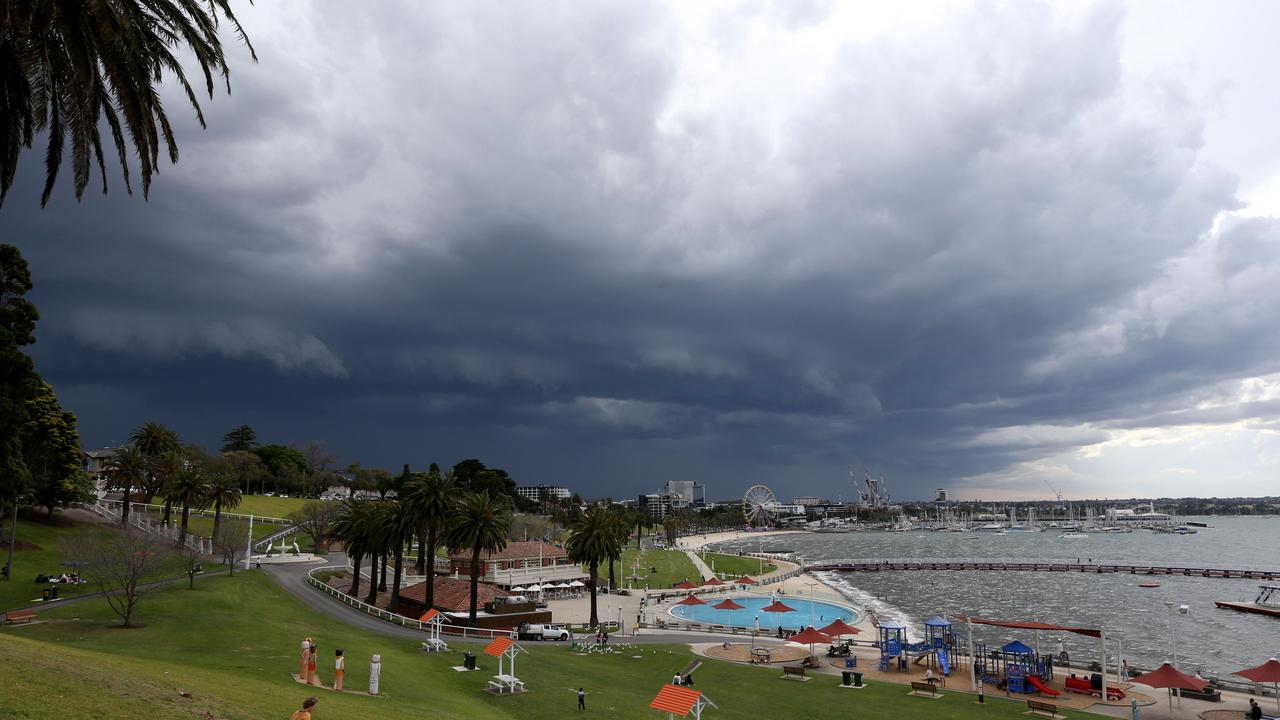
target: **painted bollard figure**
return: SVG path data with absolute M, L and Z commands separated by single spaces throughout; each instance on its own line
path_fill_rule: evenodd
M 379 682 L 381 666 L 381 656 L 375 653 L 371 658 L 369 692 L 370 695 L 379 695 Z
M 343 681 L 345 665 L 345 660 L 342 649 L 336 649 L 335 654 L 334 678 L 333 689 L 336 691 L 342 691 L 343 687 Z
M 318 648 L 316 644 L 312 643 L 308 656 L 307 680 L 307 684 L 311 685 L 320 686 L 317 670 L 317 662 Z
M 311 645 L 312 641 L 310 637 L 306 637 L 301 644 L 301 652 L 298 679 L 302 682 L 306 684 L 308 675 L 307 669 Z

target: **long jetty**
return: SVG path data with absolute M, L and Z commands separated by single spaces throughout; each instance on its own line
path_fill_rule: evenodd
M 1209 567 L 1201 565 L 1096 561 L 1073 559 L 1041 560 L 985 558 L 861 558 L 857 559 L 827 560 L 803 564 L 806 571 L 881 572 L 892 571 L 1000 571 L 1110 573 L 1159 576 L 1189 576 L 1262 580 L 1274 580 L 1280 578 L 1280 568 L 1232 565 Z

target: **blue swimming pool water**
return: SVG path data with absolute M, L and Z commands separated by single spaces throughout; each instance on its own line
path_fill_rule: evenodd
M 783 613 L 761 612 L 762 608 L 773 602 L 773 598 L 744 596 L 731 598 L 736 602 L 747 607 L 740 610 L 716 610 L 711 606 L 724 600 L 718 596 L 708 605 L 676 606 L 669 612 L 681 620 L 713 624 L 725 624 L 754 628 L 757 618 L 762 629 L 775 629 L 780 626 L 787 629 L 799 629 L 810 624 L 810 601 L 789 596 L 777 598 L 795 611 Z M 820 628 L 839 618 L 852 625 L 860 620 L 860 614 L 851 608 L 823 601 L 813 601 L 812 619 L 815 627 Z

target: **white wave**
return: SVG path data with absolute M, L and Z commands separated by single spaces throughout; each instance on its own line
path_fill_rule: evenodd
M 814 573 L 816 578 L 871 615 L 872 619 L 878 621 L 893 620 L 905 625 L 908 642 L 918 642 L 923 640 L 923 636 L 906 612 L 864 591 L 849 583 L 841 573 L 827 571 Z

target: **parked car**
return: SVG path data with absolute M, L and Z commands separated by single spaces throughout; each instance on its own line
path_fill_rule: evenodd
M 571 635 L 568 630 L 558 625 L 546 624 L 536 624 L 524 623 L 519 626 L 517 633 L 518 639 L 549 640 L 569 640 Z

